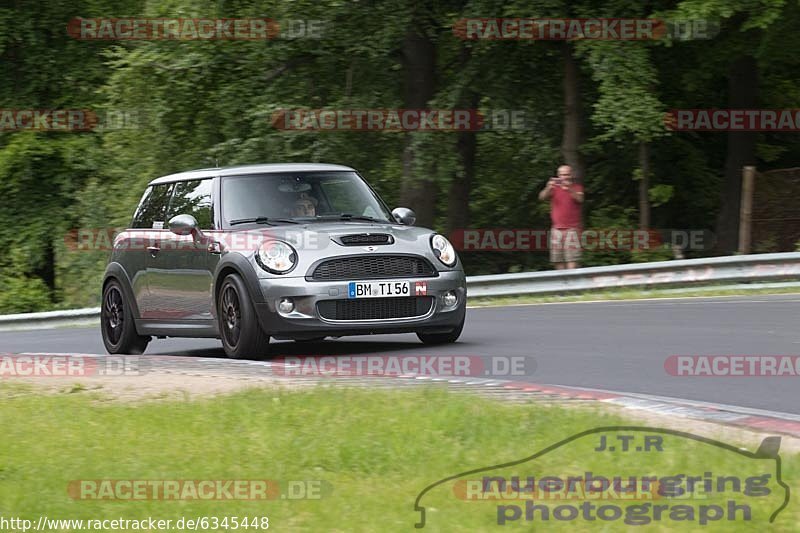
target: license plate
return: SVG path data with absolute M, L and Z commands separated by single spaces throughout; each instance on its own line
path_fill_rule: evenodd
M 348 289 L 348 298 L 354 298 L 387 297 L 406 297 L 414 295 L 414 288 L 411 281 L 383 281 L 379 282 L 349 282 Z

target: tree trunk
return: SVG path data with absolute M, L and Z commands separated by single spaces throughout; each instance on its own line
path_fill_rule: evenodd
M 742 254 L 749 254 L 751 250 L 752 224 L 752 211 L 753 191 L 756 169 L 754 166 L 745 166 L 743 172 L 742 193 L 740 215 L 739 240 L 739 246 L 738 251 Z
M 436 48 L 434 42 L 424 34 L 421 22 L 414 17 L 403 41 L 403 59 L 405 70 L 405 107 L 413 109 L 426 108 L 435 93 Z M 418 176 L 417 165 L 418 152 L 413 143 L 415 133 L 410 132 L 406 134 L 405 146 L 402 159 L 403 167 L 403 176 L 400 193 L 400 201 L 403 206 L 413 209 L 416 213 L 418 224 L 430 227 L 434 223 L 437 191 L 435 181 L 430 177 L 435 176 L 433 168 L 421 169 Z
M 448 196 L 448 216 L 447 223 L 448 231 L 459 229 L 465 229 L 468 225 L 470 220 L 469 211 L 469 196 L 475 175 L 475 163 L 477 147 L 477 141 L 475 132 L 459 132 L 457 142 L 458 159 L 460 167 L 451 181 Z
M 450 183 L 448 194 L 447 228 L 449 232 L 458 229 L 465 229 L 470 222 L 469 205 L 469 197 L 475 174 L 475 165 L 477 145 L 477 139 L 475 131 L 463 131 L 458 133 L 457 142 L 458 167 Z M 459 100 L 458 108 L 476 109 L 479 104 L 479 95 L 472 90 L 468 88 Z M 460 55 L 461 66 L 465 68 L 471 57 L 470 48 L 462 47 Z
M 650 177 L 650 167 L 649 146 L 647 142 L 640 142 L 639 147 L 639 165 L 642 175 L 639 184 L 639 229 L 646 230 L 650 228 L 650 208 L 649 199 Z
M 584 165 L 579 150 L 582 139 L 581 125 L 582 121 L 582 111 L 580 93 L 579 67 L 574 54 L 574 49 L 571 43 L 563 43 L 562 54 L 564 65 L 563 90 L 564 102 L 564 125 L 561 148 L 561 154 L 565 163 L 572 167 L 578 180 L 584 180 Z
M 735 252 L 737 247 L 742 180 L 742 168 L 747 165 L 755 165 L 756 132 L 729 131 L 727 135 L 727 153 L 724 177 L 721 190 L 721 207 L 717 222 L 717 250 L 725 255 Z M 729 89 L 728 107 L 733 109 L 754 108 L 758 106 L 758 67 L 755 59 L 751 56 L 741 56 L 732 63 L 729 74 Z

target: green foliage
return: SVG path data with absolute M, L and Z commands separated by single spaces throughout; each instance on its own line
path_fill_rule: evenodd
M 631 251 L 631 263 L 641 263 L 657 261 L 666 261 L 675 259 L 675 253 L 670 246 L 664 245 L 658 247 L 646 249 L 636 249 Z
M 3 276 L 0 280 L 0 308 L 5 313 L 16 313 L 31 312 L 47 310 L 51 303 L 48 288 L 40 278 L 25 278 L 17 276 Z
M 524 110 L 527 129 L 476 132 L 475 169 L 468 202 L 455 208 L 465 212 L 470 228 L 546 229 L 549 225 L 548 205 L 536 196 L 562 160 L 560 148 L 563 129 L 562 42 L 462 40 L 453 33 L 453 22 L 464 17 L 659 17 L 669 19 L 709 18 L 720 23 L 720 33 L 711 40 L 640 42 L 584 41 L 576 44 L 583 118 L 587 227 L 636 227 L 638 145 L 647 142 L 650 152 L 650 198 L 654 228 L 712 229 L 718 210 L 726 152 L 724 135 L 667 132 L 662 119 L 665 109 L 718 107 L 727 100 L 729 63 L 740 53 L 751 53 L 759 62 L 761 108 L 798 108 L 800 93 L 794 74 L 800 66 L 799 4 L 774 0 L 689 0 L 643 4 L 627 0 L 563 2 L 559 0 L 416 3 L 311 1 L 111 0 L 58 0 L 0 8 L 0 57 L 7 75 L 0 77 L 0 96 L 4 108 L 87 108 L 102 114 L 127 112 L 138 120 L 124 126 L 82 133 L 0 133 L 0 255 L 0 312 L 95 304 L 106 253 L 69 251 L 63 241 L 69 229 L 125 227 L 147 181 L 170 172 L 208 166 L 281 161 L 325 161 L 356 166 L 392 207 L 401 201 L 404 149 L 414 150 L 413 176 L 429 179 L 437 207 L 433 223 L 439 232 L 449 228 L 450 184 L 465 177 L 457 133 L 286 132 L 272 124 L 273 113 L 285 109 L 353 109 L 402 107 L 408 93 L 419 89 L 407 77 L 403 40 L 411 28 L 427 36 L 435 47 L 435 93 L 428 108 L 477 108 L 488 115 L 499 109 Z M 74 17 L 258 17 L 324 20 L 326 29 L 320 39 L 277 39 L 266 41 L 79 41 L 68 36 L 64 26 Z M 549 268 L 546 253 L 463 253 L 468 275 Z M 800 138 L 766 133 L 759 135 L 758 161 L 773 168 L 797 166 Z M 659 250 L 645 253 L 586 252 L 585 266 L 665 258 L 670 251 Z
M 635 208 L 610 205 L 592 211 L 588 219 L 587 228 L 599 230 L 620 230 L 629 231 L 636 228 L 636 213 Z M 597 266 L 619 264 L 624 264 L 632 262 L 631 250 L 611 250 L 603 248 L 596 250 L 583 250 L 581 264 L 585 266 Z
M 674 195 L 674 185 L 659 184 L 648 189 L 648 194 L 651 205 L 658 207 L 668 202 Z

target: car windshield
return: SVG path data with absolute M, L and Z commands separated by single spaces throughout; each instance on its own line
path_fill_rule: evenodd
M 227 224 L 270 222 L 277 223 L 287 220 L 309 222 L 340 220 L 375 220 L 381 222 L 392 222 L 393 218 L 384 204 L 357 173 L 349 171 L 337 172 L 275 173 L 226 177 L 222 179 L 222 214 Z

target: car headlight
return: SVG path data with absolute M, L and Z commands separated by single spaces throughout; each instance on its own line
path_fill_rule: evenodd
M 431 240 L 431 245 L 434 255 L 444 264 L 448 266 L 452 266 L 456 263 L 457 257 L 454 249 L 450 242 L 443 236 L 435 233 Z
M 282 241 L 267 241 L 261 245 L 256 254 L 257 259 L 261 267 L 270 272 L 277 274 L 283 274 L 292 270 L 297 262 L 297 254 L 292 246 Z

